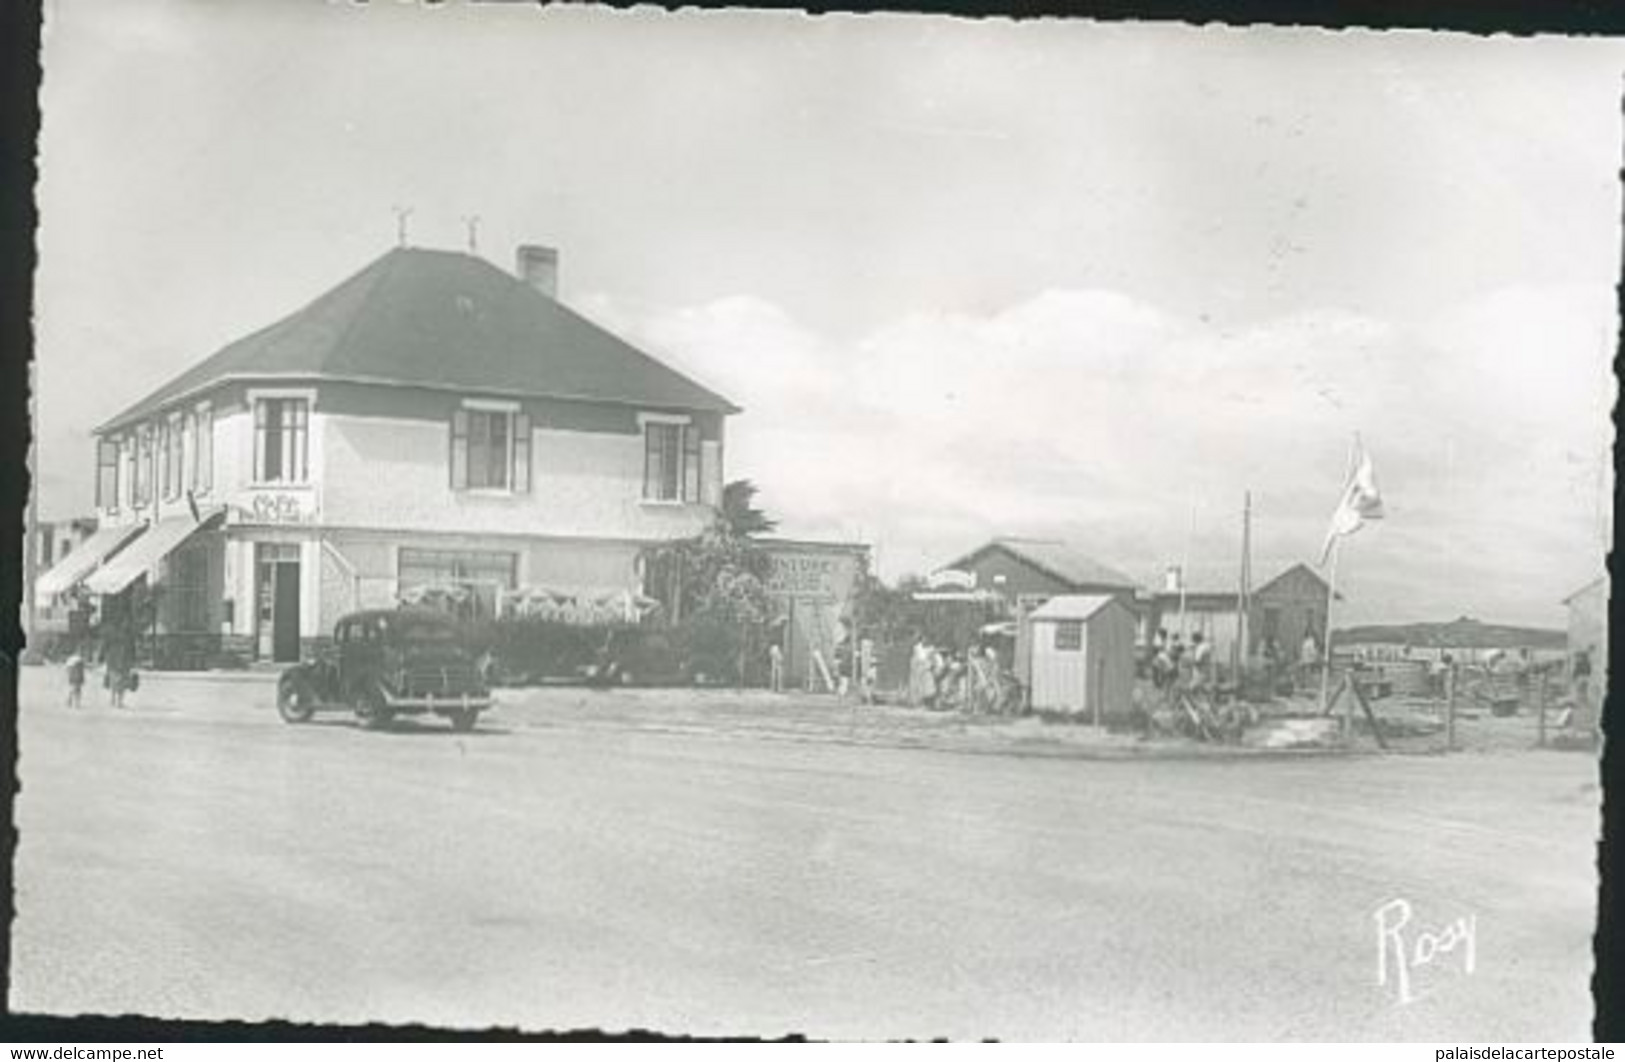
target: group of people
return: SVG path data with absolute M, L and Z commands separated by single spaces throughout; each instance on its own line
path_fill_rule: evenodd
M 1193 633 L 1188 648 L 1179 632 L 1171 635 L 1166 629 L 1158 628 L 1148 649 L 1148 670 L 1154 689 L 1167 696 L 1172 690 L 1198 691 L 1211 690 L 1215 682 L 1215 669 L 1212 646 L 1201 632 Z
M 1177 689 L 1192 692 L 1212 690 L 1217 683 L 1217 669 L 1212 642 L 1200 631 L 1191 634 L 1188 646 L 1181 634 L 1158 629 L 1146 649 L 1142 664 L 1142 676 L 1150 678 L 1155 690 L 1165 695 Z M 1316 680 L 1322 659 L 1320 644 L 1312 630 L 1305 634 L 1294 668 L 1274 636 L 1267 637 L 1259 649 L 1268 688 L 1272 691 L 1295 670 L 1299 685 L 1310 685 Z
M 88 672 L 96 662 L 102 665 L 104 687 L 107 691 L 110 705 L 115 708 L 125 708 L 127 694 L 136 690 L 139 679 L 135 666 L 136 648 L 134 630 L 109 616 L 93 632 L 80 637 L 64 663 L 67 686 L 67 707 L 78 708 L 83 705 L 83 691 Z
M 866 702 L 872 698 L 877 678 L 877 665 L 875 648 L 871 640 L 863 639 L 855 645 L 849 627 L 844 622 L 839 625 L 829 658 L 823 662 L 833 691 L 843 698 L 854 691 Z M 786 687 L 786 640 L 788 636 L 788 625 L 781 620 L 769 629 L 767 646 L 768 688 L 774 692 L 784 692 Z M 806 669 L 807 688 L 809 693 L 823 676 L 816 665 Z
M 908 700 L 911 706 L 943 709 L 966 708 L 991 712 L 1001 710 L 1013 700 L 1014 680 L 1005 667 L 994 644 L 974 646 L 960 652 L 932 645 L 922 638 L 915 641 L 910 657 Z

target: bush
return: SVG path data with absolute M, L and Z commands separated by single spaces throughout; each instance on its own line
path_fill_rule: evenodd
M 531 684 L 549 678 L 572 677 L 593 661 L 613 628 L 572 625 L 553 620 L 521 617 L 511 617 L 479 623 L 469 631 L 468 644 L 474 653 L 490 653 L 497 678 L 507 685 Z

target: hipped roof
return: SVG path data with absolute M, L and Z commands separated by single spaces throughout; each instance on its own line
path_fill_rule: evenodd
M 120 428 L 151 415 L 172 402 L 231 379 L 276 378 L 327 379 L 526 396 L 549 397 L 725 413 L 739 412 L 735 405 L 483 259 L 458 252 L 397 247 L 295 313 L 230 344 L 173 379 L 98 428 L 98 433 Z
M 1002 549 L 1033 566 L 1072 586 L 1107 587 L 1129 590 L 1137 586 L 1134 579 L 1081 553 L 1066 543 L 1054 540 L 999 537 L 949 565 L 953 569 L 962 569 L 988 551 Z

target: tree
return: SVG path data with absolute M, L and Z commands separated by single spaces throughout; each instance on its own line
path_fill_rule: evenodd
M 759 489 L 748 479 L 732 481 L 725 485 L 717 512 L 717 521 L 726 526 L 728 535 L 745 540 L 756 535 L 770 533 L 778 527 L 777 521 L 768 517 L 764 511 L 755 507 L 753 503 Z
M 650 590 L 665 603 L 669 622 L 688 633 L 692 651 L 704 658 L 695 664 L 709 673 L 731 670 L 743 681 L 747 661 L 771 612 L 765 586 L 771 562 L 768 554 L 754 536 L 772 531 L 778 524 L 753 504 L 758 489 L 747 479 L 728 483 L 708 525 L 698 534 L 659 545 L 644 555 Z

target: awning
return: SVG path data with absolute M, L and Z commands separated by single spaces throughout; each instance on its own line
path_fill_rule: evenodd
M 103 562 L 143 530 L 145 525 L 132 524 L 124 526 L 101 528 L 77 546 L 66 557 L 36 579 L 35 592 L 40 599 L 47 599 L 67 591 L 80 582 Z
M 192 534 L 209 526 L 223 514 L 224 509 L 214 509 L 195 521 L 190 515 L 167 518 L 149 527 L 145 533 L 85 580 L 85 585 L 91 592 L 99 594 L 114 594 L 123 590 L 175 550 Z

